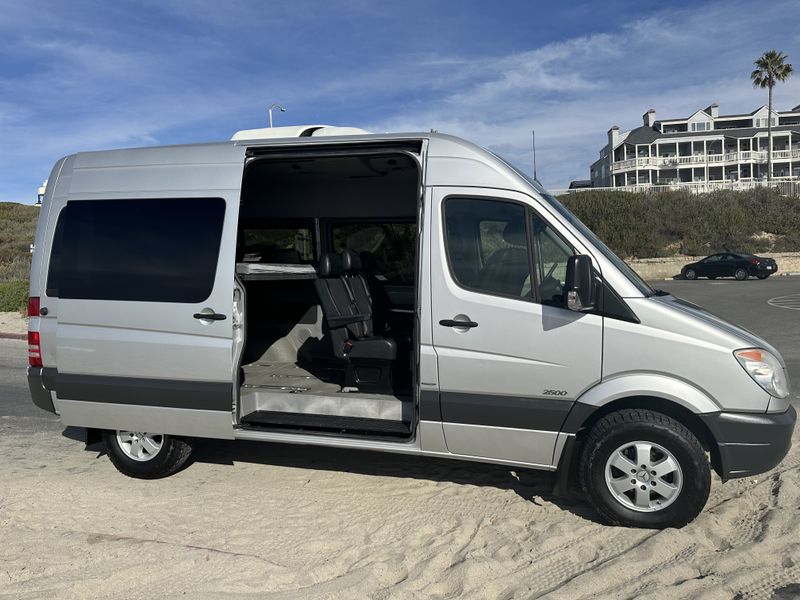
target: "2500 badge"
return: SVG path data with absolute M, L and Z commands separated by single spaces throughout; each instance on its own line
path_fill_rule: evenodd
M 566 396 L 568 392 L 565 390 L 563 390 L 545 389 L 544 391 L 543 389 L 543 395 L 546 396 Z

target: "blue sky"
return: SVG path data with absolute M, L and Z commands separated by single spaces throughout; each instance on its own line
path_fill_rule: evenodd
M 607 0 L 601 3 L 506 0 L 408 0 L 398 3 L 357 0 L 254 2 L 221 1 L 55 2 L 0 0 L 0 201 L 33 202 L 36 189 L 57 158 L 76 151 L 227 139 L 237 130 L 267 125 L 266 107 L 275 100 L 288 109 L 275 117 L 276 125 L 323 123 L 358 126 L 374 131 L 437 130 L 466 137 L 499 152 L 529 173 L 531 169 L 530 130 L 536 128 L 539 178 L 549 188 L 565 187 L 571 179 L 585 178 L 613 123 L 627 129 L 640 125 L 642 112 L 653 107 L 661 117 L 686 115 L 717 100 L 723 113 L 747 112 L 766 102 L 766 93 L 752 88 L 748 79 L 754 58 L 768 48 L 785 50 L 799 72 L 776 90 L 776 108 L 785 109 L 800 103 L 800 2 L 662 2 Z

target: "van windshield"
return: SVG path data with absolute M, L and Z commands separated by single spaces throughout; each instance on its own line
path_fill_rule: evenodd
M 648 297 L 656 295 L 656 291 L 650 286 L 628 265 L 609 248 L 581 221 L 553 196 L 545 191 L 539 182 L 533 180 L 524 173 L 520 171 L 504 159 L 495 154 L 495 156 L 536 189 L 547 202 L 585 237 L 591 242 L 594 247 L 616 266 L 642 294 Z

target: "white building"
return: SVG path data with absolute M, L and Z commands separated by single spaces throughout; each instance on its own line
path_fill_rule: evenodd
M 764 106 L 748 114 L 720 115 L 718 104 L 713 104 L 685 118 L 657 120 L 655 110 L 651 109 L 643 115 L 643 125 L 624 133 L 615 125 L 608 132 L 608 142 L 600 152 L 600 158 L 591 165 L 592 187 L 624 187 L 635 186 L 640 189 L 656 185 L 704 184 L 759 181 L 767 178 L 767 155 L 768 137 L 767 130 L 768 108 Z M 788 112 L 773 111 L 771 116 L 773 137 L 773 181 L 800 181 L 800 104 Z

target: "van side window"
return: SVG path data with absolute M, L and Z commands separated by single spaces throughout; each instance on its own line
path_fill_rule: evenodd
M 289 264 L 311 263 L 314 259 L 314 246 L 313 223 L 278 226 L 272 224 L 246 223 L 240 233 L 239 241 L 240 246 L 239 250 L 241 262 Z
M 55 229 L 51 248 L 48 272 L 46 284 L 46 295 L 50 297 L 55 298 L 59 296 L 59 277 L 61 261 L 62 246 L 64 223 L 66 219 L 67 208 L 66 207 L 60 212 Z
M 532 299 L 530 257 L 526 225 L 525 207 L 508 201 L 464 198 L 448 198 L 444 204 L 445 233 L 448 258 L 454 279 L 463 287 L 479 292 L 524 299 Z
M 360 254 L 364 263 L 372 272 L 376 278 L 389 284 L 400 285 L 413 285 L 415 276 L 415 255 L 417 231 L 416 223 L 339 222 L 332 225 L 331 232 L 334 251 L 340 252 L 348 248 Z
M 542 304 L 558 306 L 563 306 L 563 289 L 566 277 L 566 268 L 568 260 L 575 252 L 547 223 L 534 213 L 532 217 L 532 232 L 539 297 Z
M 220 198 L 71 201 L 67 205 L 60 250 L 60 266 L 56 271 L 59 298 L 161 302 L 199 303 L 208 298 L 213 290 L 225 212 L 225 201 Z

